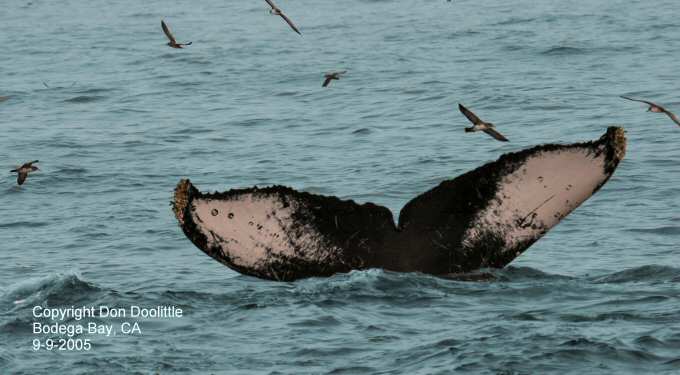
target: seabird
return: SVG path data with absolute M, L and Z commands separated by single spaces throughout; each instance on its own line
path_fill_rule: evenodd
M 166 44 L 171 47 L 179 49 L 192 44 L 192 42 L 184 43 L 177 43 L 175 38 L 164 21 L 162 20 L 161 19 L 161 24 L 163 31 L 169 40 L 170 41 Z
M 37 160 L 33 160 L 35 161 L 28 162 L 15 169 L 10 171 L 10 172 L 14 172 L 18 173 L 17 180 L 18 185 L 22 185 L 25 181 L 29 173 L 29 172 L 33 172 L 38 170 L 40 169 L 36 166 L 31 165 L 40 161 Z
M 324 77 L 325 77 L 325 81 L 323 83 L 322 87 L 327 87 L 333 79 L 334 80 L 339 80 L 341 76 L 345 74 L 348 71 L 344 71 L 330 72 L 325 74 Z
M 663 113 L 667 115 L 670 119 L 680 126 L 680 121 L 677 116 L 673 113 L 667 110 L 663 107 L 652 102 L 643 100 L 636 99 L 624 96 L 620 96 L 622 98 L 633 101 L 641 102 L 649 105 L 648 112 Z
M 473 126 L 468 128 L 465 128 L 465 132 L 483 131 L 497 140 L 507 142 L 509 140 L 497 131 L 495 129 L 494 124 L 485 122 L 481 120 L 472 112 L 459 103 L 459 110 L 472 122 Z
M 300 35 L 302 35 L 300 31 L 298 29 L 288 17 L 270 0 L 265 0 L 271 7 L 270 14 L 281 16 L 294 31 Z

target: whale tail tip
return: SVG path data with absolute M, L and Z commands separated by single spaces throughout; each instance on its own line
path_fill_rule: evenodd
M 603 136 L 608 138 L 611 143 L 614 154 L 615 159 L 620 161 L 624 158 L 626 151 L 627 140 L 625 135 L 625 131 L 622 127 L 618 127 L 612 126 L 607 129 L 607 133 Z
M 181 179 L 177 185 L 174 192 L 174 198 L 171 203 L 175 216 L 180 224 L 184 224 L 184 214 L 187 206 L 190 200 L 191 192 L 192 189 L 195 189 L 191 183 L 189 179 Z

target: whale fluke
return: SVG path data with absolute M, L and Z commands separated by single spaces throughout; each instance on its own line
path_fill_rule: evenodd
M 482 268 L 501 268 L 508 264 L 594 193 L 611 177 L 625 153 L 626 139 L 622 128 L 610 127 L 600 140 L 566 145 L 549 144 L 503 155 L 497 160 L 443 183 L 408 202 L 402 210 L 396 225 L 389 209 L 372 203 L 359 204 L 353 201 L 301 192 L 285 186 L 259 188 L 235 189 L 220 193 L 201 193 L 186 179 L 180 181 L 175 190 L 173 210 L 186 236 L 198 247 L 216 260 L 241 273 L 267 279 L 285 281 L 316 276 L 326 276 L 355 269 L 380 268 L 403 272 L 415 271 L 438 275 L 465 273 Z

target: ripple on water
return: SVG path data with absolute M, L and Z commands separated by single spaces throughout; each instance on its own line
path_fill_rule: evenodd
M 649 228 L 635 228 L 627 229 L 631 232 L 646 234 L 650 234 L 667 235 L 675 236 L 680 235 L 680 226 L 661 226 L 663 227 Z
M 361 129 L 357 129 L 353 131 L 352 130 L 352 134 L 361 135 L 366 135 L 371 133 L 372 132 L 370 128 L 359 128 Z
M 75 97 L 73 97 L 65 100 L 62 102 L 69 103 L 82 104 L 100 101 L 105 99 L 108 98 L 104 96 L 90 95 L 80 95 Z
M 38 228 L 46 226 L 50 223 L 42 221 L 41 221 L 15 221 L 11 222 L 0 222 L 0 228 L 7 229 L 15 228 L 17 227 L 21 227 Z
M 541 55 L 552 56 L 570 56 L 587 54 L 588 50 L 584 48 L 567 46 L 555 46 L 545 49 L 540 52 Z
M 592 280 L 596 283 L 618 283 L 641 282 L 655 282 L 672 281 L 680 276 L 680 269 L 668 266 L 652 265 L 647 265 L 633 268 L 607 275 L 594 277 Z

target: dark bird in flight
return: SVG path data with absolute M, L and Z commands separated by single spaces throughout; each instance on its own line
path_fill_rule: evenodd
M 333 79 L 334 80 L 339 80 L 341 76 L 345 74 L 348 71 L 344 70 L 346 71 L 329 72 L 324 75 L 325 79 L 323 83 L 322 87 L 327 87 Z
M 170 41 L 166 44 L 170 47 L 180 49 L 184 47 L 182 46 L 187 46 L 192 44 L 192 42 L 184 43 L 177 43 L 177 42 L 174 36 L 169 29 L 169 28 L 163 20 L 161 20 L 161 24 L 163 31 L 169 40 Z
M 15 169 L 10 171 L 10 172 L 14 172 L 18 173 L 17 180 L 18 185 L 22 185 L 25 181 L 29 173 L 32 172 L 39 170 L 38 166 L 33 166 L 34 163 L 38 163 L 39 161 L 37 160 L 33 160 L 35 161 L 28 162 Z
M 630 98 L 631 97 L 621 96 L 622 98 L 633 101 L 645 103 L 645 104 L 649 105 L 648 112 L 663 113 L 667 115 L 670 119 L 680 126 L 680 121 L 677 116 L 673 113 L 667 110 L 663 107 L 652 102 L 648 101 Z
M 302 35 L 300 31 L 298 29 L 288 17 L 282 12 L 280 8 L 279 8 L 270 0 L 265 0 L 270 6 L 271 8 L 270 13 L 274 15 L 281 16 L 284 20 L 294 31 L 300 35 Z
M 481 120 L 472 112 L 466 108 L 461 104 L 459 104 L 459 109 L 468 119 L 473 125 L 473 127 L 465 128 L 465 132 L 483 131 L 497 140 L 505 142 L 510 141 L 497 131 L 495 129 L 494 124 L 485 122 Z

